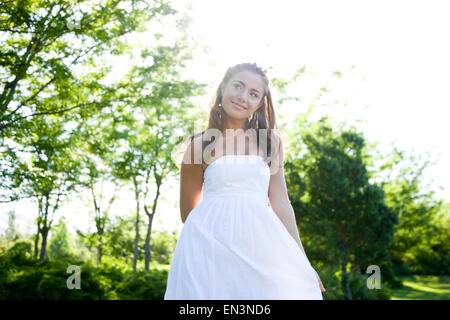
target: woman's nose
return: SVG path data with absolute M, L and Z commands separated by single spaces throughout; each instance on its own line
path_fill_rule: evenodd
M 244 91 L 242 91 L 240 95 L 239 94 L 238 98 L 240 101 L 241 102 L 245 102 L 245 100 L 246 92 Z

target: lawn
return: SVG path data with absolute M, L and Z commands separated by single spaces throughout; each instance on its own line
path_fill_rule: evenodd
M 412 276 L 399 276 L 404 286 L 402 289 L 392 289 L 392 300 L 450 300 L 450 276 L 439 276 L 417 275 Z

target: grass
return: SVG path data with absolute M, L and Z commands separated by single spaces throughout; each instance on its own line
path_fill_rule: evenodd
M 450 276 L 439 276 L 417 275 L 412 276 L 401 276 L 398 278 L 402 281 L 404 288 L 400 289 L 391 289 L 392 293 L 392 300 L 450 300 Z

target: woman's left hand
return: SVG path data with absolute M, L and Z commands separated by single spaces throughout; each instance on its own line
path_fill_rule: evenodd
M 313 269 L 319 282 L 319 285 L 322 292 L 325 292 L 326 291 L 324 287 L 323 286 L 323 285 L 317 272 L 315 272 L 317 271 Z

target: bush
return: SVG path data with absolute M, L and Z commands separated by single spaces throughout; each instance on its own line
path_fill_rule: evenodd
M 32 258 L 32 246 L 33 244 L 29 241 L 23 240 L 19 240 L 21 241 L 16 241 L 12 246 L 12 247 L 7 250 L 6 253 L 12 263 L 17 266 L 30 264 L 29 263 Z
M 139 271 L 134 273 L 130 267 L 119 260 L 109 257 L 104 260 L 100 266 L 95 266 L 92 262 L 66 258 L 57 260 L 46 260 L 42 262 L 31 257 L 31 247 L 29 243 L 17 242 L 14 246 L 0 254 L 0 299 L 17 300 L 38 300 L 42 299 L 53 300 L 65 300 L 132 299 L 143 300 L 154 299 L 163 300 L 168 272 L 168 266 L 162 266 L 152 263 L 150 271 Z M 69 289 L 67 283 L 68 279 L 72 274 L 66 272 L 69 265 L 76 265 L 80 267 L 80 289 Z
M 356 273 L 351 275 L 350 282 L 350 287 L 352 294 L 352 300 L 391 300 L 392 293 L 386 283 L 386 286 L 382 281 L 381 284 L 380 289 L 372 288 L 374 289 L 369 289 L 367 283 L 368 275 L 364 275 Z
M 128 300 L 130 299 L 159 300 L 163 300 L 165 292 L 168 273 L 168 270 L 164 268 L 154 268 L 147 271 L 139 271 L 135 273 L 131 272 L 127 272 L 124 281 L 120 283 L 117 289 L 117 293 L 120 299 Z
M 10 250 L 0 256 L 0 299 L 17 300 L 32 300 L 47 299 L 51 300 L 60 299 L 74 299 L 78 300 L 85 299 L 104 299 L 108 297 L 107 293 L 102 286 L 98 278 L 96 270 L 88 265 L 83 265 L 83 261 L 71 260 L 46 261 L 42 262 L 29 256 L 28 245 L 21 243 L 16 243 Z M 81 269 L 81 289 L 69 289 L 67 285 L 67 281 L 71 274 L 67 273 L 67 268 L 71 265 L 79 265 Z
M 152 231 L 151 243 L 152 261 L 155 261 L 160 264 L 170 264 L 173 255 L 177 240 L 176 234 L 175 232 L 157 231 Z
M 390 288 L 387 282 L 381 282 L 381 289 L 369 289 L 367 285 L 367 280 L 369 275 L 360 274 L 359 272 L 350 273 L 350 288 L 353 300 L 390 300 L 391 294 Z M 316 269 L 326 290 L 327 291 L 322 293 L 324 300 L 347 300 L 344 287 L 343 288 L 342 272 L 339 266 L 332 265 L 323 267 Z
M 314 268 L 317 272 L 326 290 L 325 292 L 322 292 L 323 299 L 327 300 L 346 299 L 342 294 L 340 287 L 340 283 L 338 278 L 335 274 L 338 268 L 334 266 L 326 266 L 324 267 L 320 267 Z

